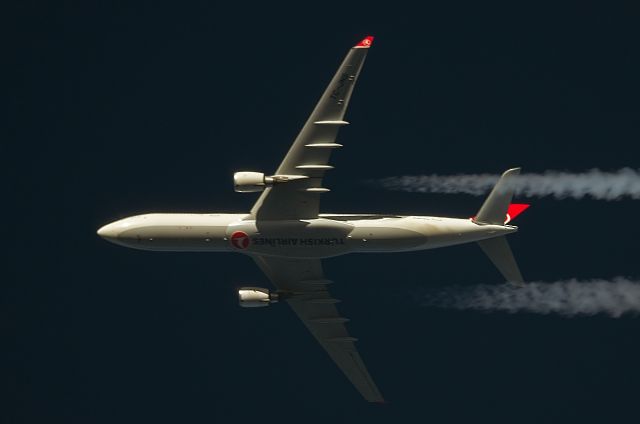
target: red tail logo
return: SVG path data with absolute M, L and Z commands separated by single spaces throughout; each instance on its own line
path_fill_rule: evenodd
M 504 224 L 508 223 L 514 219 L 523 212 L 531 205 L 527 204 L 510 204 L 506 215 Z
M 357 44 L 356 44 L 355 48 L 367 48 L 371 47 L 374 37 L 372 36 L 368 36 L 362 40 Z
M 233 246 L 239 249 L 245 249 L 249 247 L 250 241 L 248 234 L 242 231 L 236 231 L 231 234 L 231 236 L 230 241 Z

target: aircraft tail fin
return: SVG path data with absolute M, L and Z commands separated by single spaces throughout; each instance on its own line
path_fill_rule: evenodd
M 509 205 L 505 219 L 504 224 L 508 224 L 510 222 L 523 212 L 531 206 L 528 204 L 515 204 L 513 203 Z
M 480 247 L 508 282 L 518 285 L 524 285 L 524 280 L 514 256 L 505 236 L 497 237 L 479 241 L 478 244 Z
M 514 191 L 513 178 L 519 175 L 521 168 L 513 168 L 504 172 L 481 207 L 477 214 L 472 220 L 478 224 L 505 225 L 530 206 L 526 204 L 511 204 Z M 480 241 L 477 243 L 508 282 L 523 286 L 524 280 L 505 235 Z
M 488 224 L 503 225 L 507 214 L 514 191 L 514 187 L 510 182 L 515 176 L 519 175 L 521 168 L 513 168 L 504 172 L 499 180 L 494 187 L 477 214 L 472 220 L 479 224 Z

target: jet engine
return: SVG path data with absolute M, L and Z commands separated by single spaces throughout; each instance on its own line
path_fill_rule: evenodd
M 269 187 L 277 183 L 285 183 L 310 178 L 305 175 L 277 175 L 267 176 L 263 173 L 246 171 L 242 171 L 234 173 L 234 191 L 243 193 L 256 192 L 261 192 L 267 187 Z
M 268 306 L 272 303 L 278 302 L 279 298 L 278 293 L 271 293 L 269 289 L 258 287 L 241 287 L 238 291 L 239 305 L 242 307 L 249 307 L 247 308 Z
M 272 177 L 265 176 L 264 173 L 243 171 L 234 173 L 234 191 L 243 193 L 254 192 L 260 192 L 264 190 L 266 186 L 272 185 L 274 181 Z

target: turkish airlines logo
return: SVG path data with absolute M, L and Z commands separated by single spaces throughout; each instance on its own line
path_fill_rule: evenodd
M 250 241 L 249 235 L 242 231 L 236 231 L 232 233 L 230 240 L 232 245 L 237 248 L 240 249 L 245 249 L 249 247 Z

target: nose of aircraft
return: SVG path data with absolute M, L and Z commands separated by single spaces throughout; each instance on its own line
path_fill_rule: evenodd
M 105 239 L 110 240 L 116 239 L 120 230 L 116 224 L 117 223 L 111 223 L 102 227 L 97 230 L 97 234 L 101 237 Z

